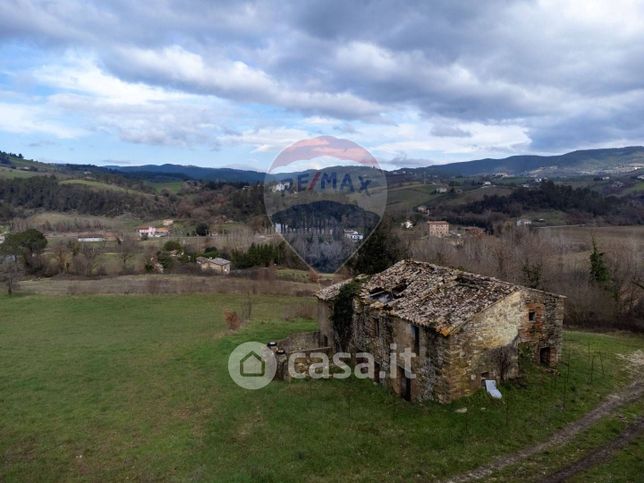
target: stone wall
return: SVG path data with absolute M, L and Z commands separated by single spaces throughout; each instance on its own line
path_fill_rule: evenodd
M 518 357 L 519 329 L 525 312 L 522 292 L 516 292 L 501 300 L 476 316 L 465 324 L 462 328 L 449 336 L 449 347 L 445 356 L 443 376 L 447 387 L 439 396 L 440 402 L 448 402 L 473 393 L 482 387 L 482 379 L 494 379 L 498 382 L 518 376 Z
M 314 332 L 304 332 L 291 334 L 287 338 L 277 341 L 275 351 L 277 364 L 276 379 L 290 380 L 290 375 L 288 371 L 288 359 L 291 354 L 296 353 L 302 353 L 303 357 L 298 358 L 294 363 L 294 367 L 297 372 L 304 375 L 308 374 L 309 368 L 312 364 L 320 361 L 316 354 L 324 353 L 329 357 L 333 352 L 330 347 L 324 345 L 321 334 L 318 330 Z
M 354 319 L 352 343 L 350 349 L 351 353 L 368 352 L 372 354 L 379 370 L 384 372 L 384 377 L 374 377 L 378 382 L 391 389 L 397 394 L 401 395 L 403 391 L 404 365 L 401 354 L 407 348 L 414 352 L 418 351 L 411 364 L 412 373 L 414 377 L 411 381 L 411 400 L 419 401 L 439 398 L 440 393 L 445 390 L 446 385 L 442 379 L 443 354 L 448 346 L 447 339 L 434 331 L 425 327 L 418 327 L 418 346 L 416 348 L 413 325 L 403 320 L 398 319 L 362 303 L 357 298 L 354 302 Z
M 384 377 L 374 377 L 378 381 L 400 395 L 403 391 L 402 361 L 400 354 L 407 347 L 419 353 L 412 361 L 411 399 L 416 401 L 431 400 L 447 403 L 475 392 L 481 388 L 483 379 L 495 379 L 498 383 L 519 376 L 519 351 L 525 347 L 536 362 L 554 366 L 560 358 L 561 350 L 564 301 L 563 297 L 536 290 L 521 289 L 489 307 L 446 336 L 439 334 L 431 328 L 418 327 L 418 348 L 415 343 L 413 324 L 389 315 L 376 304 L 363 304 L 358 298 L 354 298 L 354 313 L 349 353 L 368 352 L 372 354 L 379 370 L 384 372 Z M 319 302 L 318 317 L 320 325 L 320 339 L 326 337 L 331 341 L 335 340 L 331 321 L 332 303 Z M 396 354 L 395 358 L 390 357 L 392 352 Z
M 565 297 L 537 290 L 525 290 L 524 295 L 525 310 L 519 332 L 520 343 L 530 351 L 535 362 L 553 366 L 557 364 L 560 358 L 561 354 Z M 530 316 L 530 312 L 534 312 L 533 321 Z
M 528 351 L 534 362 L 552 366 L 558 362 L 561 352 L 564 301 L 563 297 L 536 290 L 525 289 L 515 293 L 498 302 L 476 316 L 465 324 L 462 329 L 450 335 L 448 347 L 441 362 L 442 374 L 438 380 L 445 384 L 444 388 L 434 391 L 439 402 L 448 402 L 475 392 L 481 387 L 483 379 L 495 379 L 498 383 L 519 376 L 519 351 L 524 349 Z
M 321 344 L 333 347 L 334 335 L 331 318 L 333 303 L 329 302 L 318 300 L 317 305 L 317 318 L 319 326 Z M 338 349 L 334 347 L 334 349 Z

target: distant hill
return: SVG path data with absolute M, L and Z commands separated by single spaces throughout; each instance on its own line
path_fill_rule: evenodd
M 120 166 L 105 166 L 108 169 L 126 174 L 148 175 L 152 177 L 160 175 L 171 175 L 180 178 L 188 177 L 196 180 L 237 183 L 247 183 L 252 184 L 258 182 L 263 182 L 266 173 L 248 170 L 242 170 L 230 168 L 208 168 L 186 165 L 165 164 L 161 165 L 153 165 L 131 166 L 124 167 Z
M 388 172 L 387 176 L 394 180 L 399 178 L 411 180 L 429 175 L 448 176 L 485 176 L 499 174 L 514 176 L 553 177 L 568 177 L 586 175 L 627 173 L 639 169 L 644 171 L 644 146 L 574 151 L 566 154 L 550 156 L 520 155 L 499 159 L 488 158 L 470 161 L 414 168 L 403 168 Z M 48 164 L 26 159 L 19 155 L 0 151 L 0 178 L 41 174 L 76 175 L 78 171 L 120 174 L 132 179 L 153 181 L 182 180 L 191 179 L 205 181 L 252 184 L 265 182 L 266 173 L 258 171 L 229 168 L 212 168 L 174 164 L 130 166 L 108 166 Z M 269 175 L 269 179 L 276 180 L 306 172 Z
M 635 146 L 620 148 L 585 150 L 574 151 L 566 154 L 550 156 L 526 155 L 520 155 L 499 159 L 488 158 L 484 159 L 417 168 L 404 168 L 394 171 L 394 173 L 419 174 L 433 174 L 447 176 L 467 176 L 504 174 L 512 176 L 574 176 L 605 173 L 624 173 L 644 168 L 644 147 Z

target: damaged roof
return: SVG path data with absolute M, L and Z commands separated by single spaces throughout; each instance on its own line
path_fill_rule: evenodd
M 391 315 L 407 321 L 416 325 L 434 328 L 439 333 L 447 335 L 477 314 L 505 297 L 523 289 L 523 287 L 489 277 L 413 260 L 404 260 L 378 274 L 374 275 L 363 284 L 359 294 L 362 302 L 376 309 L 381 309 Z M 338 295 L 340 288 L 350 280 L 322 289 L 317 295 L 320 300 L 331 300 Z

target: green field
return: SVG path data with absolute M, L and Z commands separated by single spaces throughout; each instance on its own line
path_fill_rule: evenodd
M 67 179 L 60 182 L 60 184 L 73 184 L 85 186 L 89 188 L 93 188 L 103 190 L 117 191 L 119 192 L 135 194 L 144 194 L 139 191 L 131 189 L 121 186 L 114 184 L 102 182 L 94 180 L 82 179 Z
M 227 373 L 227 356 L 238 343 L 249 340 L 267 341 L 316 326 L 311 320 L 281 321 L 285 306 L 300 306 L 308 298 L 253 296 L 251 322 L 238 333 L 228 333 L 223 318 L 223 308 L 237 309 L 248 299 L 244 295 L 197 295 L 48 297 L 42 296 L 0 297 L 0 481 L 134 479 L 138 480 L 281 481 L 358 480 L 430 480 L 461 472 L 487 462 L 500 454 L 531 445 L 588 411 L 607 395 L 631 379 L 621 355 L 644 349 L 644 337 L 566 332 L 564 363 L 560 376 L 532 366 L 521 383 L 501 386 L 505 403 L 494 402 L 481 393 L 446 406 L 435 404 L 411 405 L 365 380 L 276 382 L 259 391 L 246 391 L 234 385 Z M 625 479 L 636 480 L 637 465 L 619 470 Z M 605 437 L 612 428 L 597 430 Z M 466 407 L 467 413 L 456 413 L 454 409 Z
M 165 190 L 171 193 L 178 193 L 182 189 L 184 185 L 184 181 L 169 181 L 167 182 L 149 182 L 148 184 L 152 187 L 159 193 Z
M 8 168 L 4 167 L 0 167 L 0 179 L 26 178 L 41 175 L 43 175 L 43 173 L 34 172 Z

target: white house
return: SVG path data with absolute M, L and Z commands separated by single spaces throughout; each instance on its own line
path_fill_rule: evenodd
M 106 240 L 106 236 L 102 234 L 96 233 L 82 233 L 80 234 L 79 234 L 77 239 L 79 243 L 84 243 L 105 242 Z
M 362 234 L 355 230 L 349 229 L 345 229 L 344 232 L 344 236 L 349 239 L 353 241 L 359 241 L 363 240 L 364 236 Z
M 413 228 L 414 227 L 414 223 L 410 220 L 407 220 L 402 223 L 401 222 L 401 227 L 408 230 Z
M 521 218 L 516 220 L 516 226 L 518 227 L 523 226 L 527 226 L 532 224 L 532 220 L 524 218 Z
M 278 182 L 277 184 L 273 186 L 272 191 L 275 192 L 282 192 L 288 190 L 290 187 L 290 183 L 286 183 Z
M 154 238 L 165 237 L 169 236 L 169 228 L 165 227 L 143 226 L 138 228 L 139 237 L 143 237 Z

